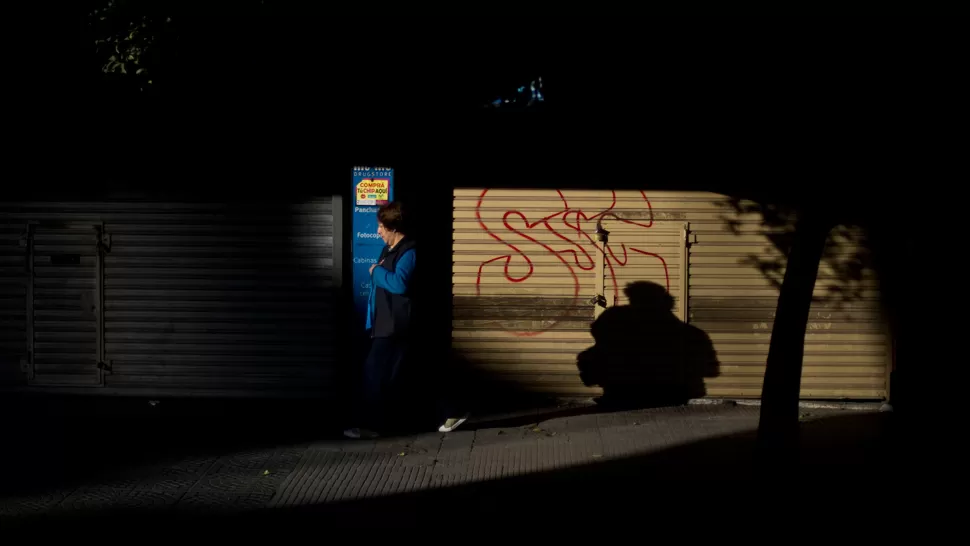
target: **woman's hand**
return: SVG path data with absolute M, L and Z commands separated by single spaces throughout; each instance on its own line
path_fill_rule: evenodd
M 382 259 L 379 263 L 373 264 L 371 266 L 369 270 L 369 274 L 372 275 L 375 268 L 383 263 L 383 261 Z

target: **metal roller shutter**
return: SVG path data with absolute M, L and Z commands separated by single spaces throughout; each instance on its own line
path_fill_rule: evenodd
M 454 207 L 453 348 L 480 371 L 500 381 L 514 383 L 517 389 L 563 396 L 587 396 L 600 394 L 600 388 L 583 386 L 576 364 L 577 355 L 593 343 L 589 328 L 597 312 L 592 298 L 602 294 L 609 306 L 626 304 L 623 288 L 632 281 L 647 280 L 666 287 L 675 300 L 674 312 L 682 316 L 681 298 L 685 255 L 683 222 L 658 222 L 652 215 L 650 202 L 642 192 L 526 190 L 456 190 Z M 596 242 L 597 227 L 610 231 L 608 246 Z
M 26 245 L 27 241 L 27 223 L 4 223 L 0 220 L 0 385 L 15 385 L 23 383 L 27 357 L 27 313 L 26 309 L 27 279 Z
M 690 249 L 690 322 L 710 335 L 718 352 L 721 375 L 707 382 L 710 396 L 760 397 L 761 389 L 779 291 L 785 268 L 784 243 L 788 228 L 765 228 L 762 217 L 730 213 L 731 227 L 722 218 L 691 222 L 692 243 Z M 805 341 L 801 396 L 807 399 L 880 399 L 885 397 L 890 354 L 889 339 L 880 315 L 878 285 L 873 273 L 861 261 L 861 231 L 838 228 L 830 235 L 817 279 Z M 718 199 L 710 200 L 716 206 Z
M 95 225 L 88 224 L 43 224 L 30 225 L 30 255 L 32 263 L 32 320 L 31 325 L 33 357 L 29 370 L 29 382 L 34 385 L 55 386 L 97 386 L 102 384 L 103 376 L 98 364 L 102 361 L 99 344 L 100 312 L 100 258 L 98 250 L 98 233 Z
M 339 261 L 335 266 L 335 203 L 329 198 L 308 202 L 288 204 L 164 203 L 155 202 L 43 203 L 9 205 L 4 215 L 25 222 L 70 222 L 78 225 L 103 226 L 105 246 L 102 269 L 103 337 L 94 333 L 94 347 L 103 350 L 103 392 L 152 395 L 231 396 L 324 396 L 334 391 L 335 291 L 339 289 Z M 57 348 L 79 340 L 80 332 L 62 324 L 51 330 L 37 330 L 34 343 Z M 49 271 L 34 270 L 38 288 L 46 283 L 70 283 L 72 289 L 87 281 L 78 270 L 71 277 L 63 265 Z M 83 268 L 98 255 L 93 229 L 90 240 L 78 245 Z M 61 309 L 49 307 L 39 291 L 35 296 L 34 311 L 38 317 Z M 85 352 L 73 352 L 76 365 L 98 371 Z M 42 251 L 39 231 L 36 250 Z
M 791 224 L 774 224 L 750 207 L 734 208 L 726 196 L 696 192 L 663 192 L 460 189 L 454 193 L 453 348 L 484 372 L 529 389 L 566 396 L 598 394 L 598 390 L 584 387 L 578 377 L 576 355 L 591 345 L 590 326 L 595 313 L 591 298 L 597 292 L 596 255 L 596 219 L 611 233 L 603 257 L 603 291 L 608 306 L 627 304 L 621 290 L 629 283 L 644 280 L 667 286 L 674 299 L 674 313 L 710 337 L 720 364 L 717 375 L 704 380 L 708 397 L 759 397 L 778 292 L 784 269 L 784 241 Z M 880 319 L 875 279 L 862 260 L 863 243 L 860 232 L 841 228 L 833 232 L 818 279 L 806 343 L 802 398 L 883 398 L 886 393 L 888 339 Z

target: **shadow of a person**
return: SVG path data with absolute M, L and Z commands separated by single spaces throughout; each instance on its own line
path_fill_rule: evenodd
M 592 325 L 591 332 L 596 344 L 578 355 L 577 363 L 583 383 L 587 386 L 601 386 L 604 395 L 596 401 L 601 405 L 616 408 L 638 408 L 680 405 L 706 394 L 704 378 L 719 375 L 719 364 L 711 339 L 701 330 L 683 322 L 672 313 L 674 298 L 661 286 L 653 282 L 638 281 L 628 284 L 624 290 L 630 304 L 607 309 Z

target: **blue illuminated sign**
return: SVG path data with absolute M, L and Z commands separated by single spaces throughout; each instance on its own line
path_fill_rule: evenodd
M 362 330 L 366 318 L 368 299 L 371 285 L 370 266 L 375 264 L 385 244 L 377 232 L 377 212 L 379 207 L 393 200 L 393 169 L 387 168 L 354 167 L 353 174 L 352 214 L 352 275 L 354 294 L 353 301 L 358 325 Z

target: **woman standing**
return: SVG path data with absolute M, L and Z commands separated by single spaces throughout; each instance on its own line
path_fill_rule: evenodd
M 371 285 L 366 326 L 370 333 L 372 344 L 365 362 L 364 373 L 363 406 L 361 427 L 348 429 L 343 434 L 349 438 L 375 438 L 386 423 L 388 408 L 396 383 L 409 348 L 409 338 L 412 322 L 412 301 L 415 281 L 416 247 L 414 240 L 407 236 L 405 218 L 400 203 L 393 202 L 378 208 L 378 233 L 386 244 L 376 264 L 371 266 Z

